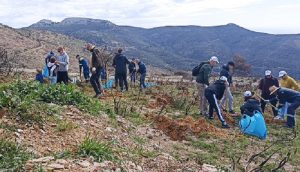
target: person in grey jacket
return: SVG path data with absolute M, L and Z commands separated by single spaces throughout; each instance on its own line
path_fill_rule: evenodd
M 56 65 L 57 64 L 59 65 L 57 73 L 57 83 L 62 83 L 67 84 L 68 82 L 68 77 L 69 61 L 69 57 L 67 53 L 65 52 L 64 48 L 60 47 L 59 47 L 57 51 L 58 51 L 59 55 L 57 57 Z

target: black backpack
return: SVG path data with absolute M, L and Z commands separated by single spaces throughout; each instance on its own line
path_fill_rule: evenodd
M 206 62 L 202 62 L 198 65 L 192 69 L 192 76 L 198 76 L 200 72 L 200 70 L 204 64 L 208 64 L 210 62 L 204 61 Z

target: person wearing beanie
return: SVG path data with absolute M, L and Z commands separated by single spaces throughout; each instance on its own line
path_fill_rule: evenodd
M 208 118 L 210 119 L 214 119 L 213 114 L 213 113 L 215 110 L 217 114 L 220 121 L 221 121 L 223 129 L 224 128 L 230 128 L 228 124 L 226 122 L 222 114 L 222 112 L 219 106 L 218 101 L 223 97 L 225 89 L 229 85 L 225 76 L 221 76 L 219 80 L 216 81 L 205 89 L 205 96 L 209 104 L 209 114 Z
M 286 71 L 280 71 L 279 74 L 280 82 L 280 86 L 283 87 L 291 89 L 297 91 L 299 91 L 300 88 L 298 82 L 297 84 L 296 80 L 289 76 Z
M 246 114 L 250 116 L 253 116 L 256 110 L 257 111 L 262 113 L 262 110 L 261 109 L 259 100 L 255 99 L 254 94 L 250 91 L 246 91 L 244 94 L 244 104 L 240 107 L 241 113 L 242 114 Z
M 279 82 L 276 78 L 272 76 L 272 72 L 270 70 L 266 70 L 265 72 L 265 76 L 264 78 L 260 80 L 258 87 L 258 88 L 261 92 L 261 97 L 263 98 L 261 101 L 261 108 L 263 113 L 264 113 L 266 104 L 269 103 L 270 103 L 274 106 L 276 106 L 277 102 L 277 100 L 276 99 L 272 99 L 276 96 L 270 94 L 269 88 L 274 85 L 278 87 L 279 87 Z M 276 109 L 277 108 L 272 107 L 272 111 L 275 118 L 277 116 L 278 112 Z
M 296 111 L 300 106 L 300 92 L 295 91 L 290 89 L 274 86 L 269 87 L 270 95 L 274 95 L 276 97 L 273 99 L 277 99 L 279 101 L 279 105 L 278 107 L 279 109 L 283 107 L 286 104 L 284 103 L 288 103 L 290 104 L 287 109 L 287 127 L 292 128 L 294 128 L 296 123 L 295 116 Z
M 232 77 L 234 72 L 235 65 L 234 62 L 231 61 L 224 65 L 223 65 L 222 69 L 220 73 L 220 76 L 224 76 L 228 79 L 229 87 L 226 88 L 224 95 L 221 101 L 220 102 L 220 107 L 224 107 L 227 99 L 228 99 L 228 103 L 229 111 L 230 114 L 235 114 L 234 107 L 233 102 L 234 104 L 234 101 L 233 96 L 231 92 L 231 88 L 233 85 Z

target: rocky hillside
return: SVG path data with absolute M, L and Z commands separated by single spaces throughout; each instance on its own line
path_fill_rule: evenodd
M 89 19 L 83 18 L 68 18 L 60 22 L 54 22 L 47 20 L 43 20 L 30 26 L 29 29 L 40 30 L 48 30 L 68 35 L 73 37 L 102 45 L 106 45 L 112 47 L 125 47 L 129 56 L 142 58 L 147 62 L 156 66 L 177 69 L 184 69 L 189 70 L 200 61 L 204 60 L 213 55 L 219 56 L 223 62 L 232 59 L 233 55 L 239 54 L 245 57 L 253 67 L 253 74 L 260 74 L 267 68 L 274 70 L 275 73 L 281 69 L 287 70 L 295 76 L 300 78 L 300 71 L 296 70 L 300 63 L 297 59 L 300 55 L 300 35 L 276 35 L 254 32 L 246 29 L 234 24 L 212 27 L 189 26 L 167 27 L 161 27 L 148 29 L 126 26 L 120 26 L 104 20 Z
M 56 49 L 60 46 L 65 47 L 71 59 L 71 70 L 77 68 L 78 64 L 75 58 L 76 54 L 89 55 L 84 52 L 83 49 L 85 42 L 77 39 L 71 38 L 67 36 L 47 31 L 38 31 L 18 29 L 14 29 L 4 25 L 0 25 L 0 47 L 5 48 L 9 53 L 13 53 L 21 59 L 20 63 L 24 64 L 26 68 L 30 68 L 32 69 L 43 66 L 44 59 L 49 51 L 52 50 L 56 53 Z

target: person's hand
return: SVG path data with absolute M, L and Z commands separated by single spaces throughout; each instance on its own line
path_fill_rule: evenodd
M 96 73 L 96 68 L 94 67 L 91 69 L 92 73 Z

